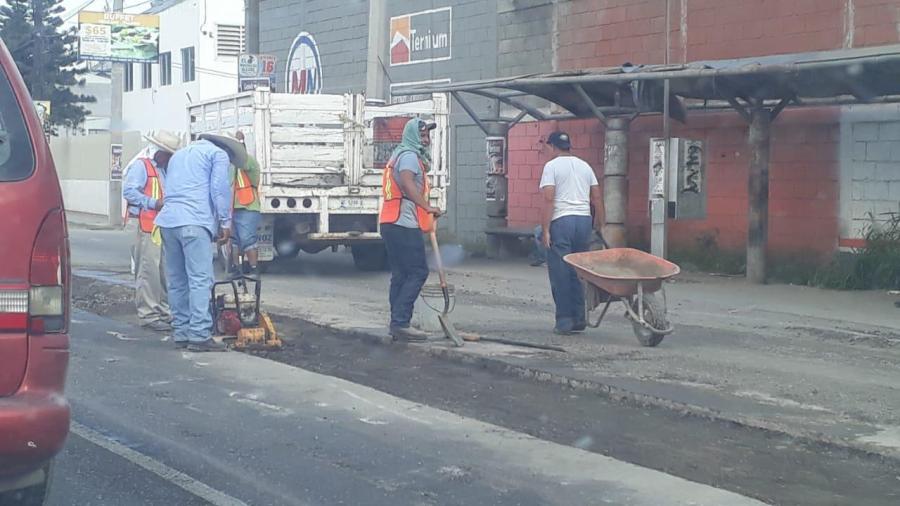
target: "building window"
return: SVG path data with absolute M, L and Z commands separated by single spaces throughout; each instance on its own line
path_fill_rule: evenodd
M 133 91 L 134 87 L 134 67 L 132 63 L 125 63 L 124 66 L 124 91 L 127 92 Z
M 142 89 L 148 89 L 152 87 L 152 63 L 142 63 Z
M 160 86 L 172 85 L 172 75 L 171 52 L 160 53 L 159 59 L 160 71 Z
M 244 27 L 240 25 L 234 25 L 216 24 L 216 45 L 218 57 L 236 57 L 245 51 L 245 34 Z
M 182 82 L 193 82 L 195 79 L 195 48 L 193 47 L 181 48 L 182 64 Z

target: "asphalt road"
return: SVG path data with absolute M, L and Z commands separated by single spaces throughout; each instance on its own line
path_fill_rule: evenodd
M 285 365 L 235 353 L 198 356 L 174 352 L 158 337 L 129 325 L 131 309 L 127 294 L 90 286 L 75 295 L 83 303 L 85 291 L 97 295 L 88 308 L 116 317 L 112 320 L 81 312 L 76 318 L 70 388 L 77 429 L 57 468 L 53 504 L 192 504 L 212 498 L 214 504 L 616 504 L 742 504 L 740 495 L 715 496 L 724 490 L 776 504 L 898 504 L 900 472 L 896 463 L 802 444 L 756 431 L 668 411 L 621 403 L 543 383 L 536 383 L 404 351 L 402 347 L 380 347 L 296 321 L 279 321 L 291 346 L 270 358 Z M 79 231 L 72 237 L 76 268 L 107 273 L 128 271 L 127 240 L 121 233 Z M 276 285 L 295 291 L 324 290 L 330 276 L 347 267 L 348 255 L 319 255 L 292 267 L 301 275 L 276 274 Z
M 494 425 L 392 396 L 359 384 L 239 353 L 194 354 L 177 351 L 160 336 L 114 320 L 78 311 L 73 326 L 73 345 L 68 395 L 73 407 L 73 437 L 58 463 L 53 504 L 252 504 L 306 505 L 311 504 L 423 505 L 454 504 L 538 505 L 625 504 L 760 504 L 751 499 L 583 450 L 538 439 Z

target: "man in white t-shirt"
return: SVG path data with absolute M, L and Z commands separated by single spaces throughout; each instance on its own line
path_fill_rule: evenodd
M 565 255 L 589 250 L 593 223 L 598 230 L 600 225 L 601 194 L 599 184 L 592 168 L 584 161 L 570 153 L 571 142 L 567 133 L 556 131 L 549 136 L 546 143 L 553 147 L 558 156 L 546 164 L 543 170 L 540 187 L 544 202 L 542 217 L 542 237 L 544 245 L 548 250 L 548 268 L 552 294 L 556 308 L 556 320 L 554 332 L 565 335 L 586 329 L 584 291 L 574 269 L 562 260 Z M 591 205 L 596 209 L 596 224 L 592 218 Z

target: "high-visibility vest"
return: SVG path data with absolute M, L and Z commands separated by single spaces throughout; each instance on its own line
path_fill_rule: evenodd
M 388 162 L 384 170 L 382 185 L 382 193 L 383 199 L 382 206 L 379 223 L 386 224 L 396 223 L 400 219 L 403 196 L 401 188 L 393 174 L 393 165 L 397 161 L 393 159 Z M 430 232 L 434 224 L 434 218 L 432 214 L 428 212 L 423 208 L 417 205 L 416 208 L 416 214 L 419 227 L 423 232 Z M 428 178 L 424 170 L 424 166 L 419 162 L 422 169 L 424 185 L 423 190 L 423 197 L 428 200 L 430 193 L 430 187 Z
M 145 196 L 157 200 L 163 197 L 163 192 L 158 173 L 156 169 L 149 159 L 143 159 L 147 174 L 147 177 L 143 192 Z M 142 209 L 139 212 L 139 223 L 141 231 L 147 233 L 151 233 L 155 227 L 154 221 L 158 213 L 156 209 Z
M 244 169 L 237 169 L 235 177 L 234 188 L 235 196 L 237 201 L 240 205 L 247 206 L 253 203 L 256 199 L 256 190 L 252 185 L 248 175 Z

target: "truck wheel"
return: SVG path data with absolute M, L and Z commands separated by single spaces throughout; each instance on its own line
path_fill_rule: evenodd
M 385 270 L 387 266 L 387 255 L 385 247 L 382 242 L 375 244 L 367 244 L 351 245 L 351 251 L 356 268 L 362 271 L 376 271 Z

